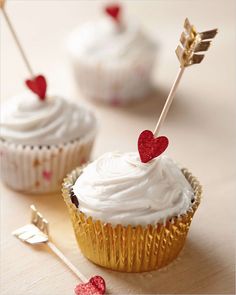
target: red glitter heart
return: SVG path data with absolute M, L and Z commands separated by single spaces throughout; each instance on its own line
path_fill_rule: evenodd
M 88 283 L 82 284 L 77 285 L 74 291 L 76 295 L 100 295 L 105 294 L 106 289 L 106 285 L 104 280 L 102 277 L 98 276 L 95 276 L 91 278 Z
M 45 98 L 47 86 L 46 80 L 44 76 L 40 75 L 38 76 L 37 76 L 33 79 L 26 80 L 25 82 L 27 86 L 30 90 L 38 95 L 41 100 L 45 100 Z
M 111 5 L 109 5 L 105 7 L 105 12 L 110 16 L 117 22 L 119 22 L 120 18 L 121 7 L 119 5 L 115 4 Z
M 149 130 L 144 130 L 140 135 L 138 141 L 138 147 L 140 158 L 143 163 L 146 163 L 163 153 L 167 147 L 169 142 L 167 137 L 163 136 L 162 136 L 155 138 L 154 137 L 153 133 Z

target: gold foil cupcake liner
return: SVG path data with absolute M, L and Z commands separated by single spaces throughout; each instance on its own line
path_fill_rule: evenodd
M 78 200 L 72 191 L 72 187 L 78 177 L 82 173 L 82 168 L 77 168 L 70 174 L 65 179 L 63 183 L 62 193 L 70 214 L 77 241 L 82 252 L 87 258 L 96 264 L 114 270 L 128 272 L 143 272 L 158 269 L 167 265 L 177 257 L 184 245 L 187 234 L 194 214 L 197 209 L 201 199 L 202 189 L 197 179 L 186 169 L 181 169 L 184 175 L 194 190 L 195 197 L 191 207 L 184 215 L 173 217 L 165 223 L 159 223 L 155 225 L 149 225 L 144 227 L 140 225 L 136 226 L 125 226 L 119 225 L 113 226 L 109 223 L 105 223 L 100 220 L 94 220 L 90 217 L 85 216 L 77 207 L 79 206 Z

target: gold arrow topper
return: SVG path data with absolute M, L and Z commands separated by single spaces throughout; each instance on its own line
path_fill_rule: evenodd
M 190 66 L 194 64 L 200 64 L 204 57 L 204 54 L 201 52 L 207 51 L 211 43 L 211 39 L 215 37 L 218 31 L 217 29 L 201 32 L 197 32 L 193 25 L 190 24 L 188 18 L 186 18 L 184 24 L 185 31 L 181 34 L 180 41 L 181 45 L 179 45 L 175 51 L 180 62 L 180 68 L 176 78 L 173 84 L 164 106 L 153 133 L 155 137 L 157 136 L 164 121 L 171 105 L 181 79 L 186 67 Z
M 176 50 L 176 54 L 180 62 L 181 67 L 185 67 L 200 63 L 203 59 L 205 55 L 203 54 L 198 54 L 198 52 L 202 52 L 207 51 L 211 43 L 211 39 L 215 37 L 217 33 L 217 29 L 201 32 L 197 32 L 193 25 L 189 22 L 188 18 L 186 18 L 184 24 L 185 31 L 181 34 L 180 41 L 181 45 L 178 45 L 177 49 Z

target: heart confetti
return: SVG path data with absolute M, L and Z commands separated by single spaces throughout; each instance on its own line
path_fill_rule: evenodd
M 41 100 L 45 100 L 46 95 L 47 83 L 45 77 L 41 75 L 39 75 L 37 76 L 30 80 L 30 79 L 25 81 L 26 84 L 29 89 L 36 94 L 37 94 L 40 99 Z
M 76 295 L 100 295 L 105 294 L 106 289 L 106 285 L 104 279 L 100 276 L 95 276 L 91 278 L 88 283 L 82 283 L 76 286 L 75 290 L 74 290 Z
M 105 12 L 110 16 L 118 23 L 120 22 L 120 17 L 121 7 L 119 5 L 115 4 L 111 5 L 109 5 L 105 7 Z
M 144 130 L 140 135 L 138 139 L 138 149 L 141 161 L 144 163 L 146 163 L 153 159 L 153 158 L 157 157 L 165 151 L 167 147 L 169 142 L 167 137 L 163 136 L 162 136 L 155 138 L 153 133 L 149 130 Z

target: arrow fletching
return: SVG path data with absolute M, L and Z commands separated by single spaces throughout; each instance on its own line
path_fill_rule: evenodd
M 186 18 L 184 24 L 184 31 L 181 35 L 180 40 L 181 45 L 179 45 L 176 49 L 176 54 L 180 62 L 181 67 L 186 67 L 195 64 L 199 64 L 203 59 L 205 55 L 203 54 L 199 54 L 199 53 L 207 51 L 209 48 L 211 43 L 211 39 L 215 37 L 217 33 L 217 29 L 201 32 L 200 33 L 196 31 L 195 27 L 189 22 L 188 18 Z

